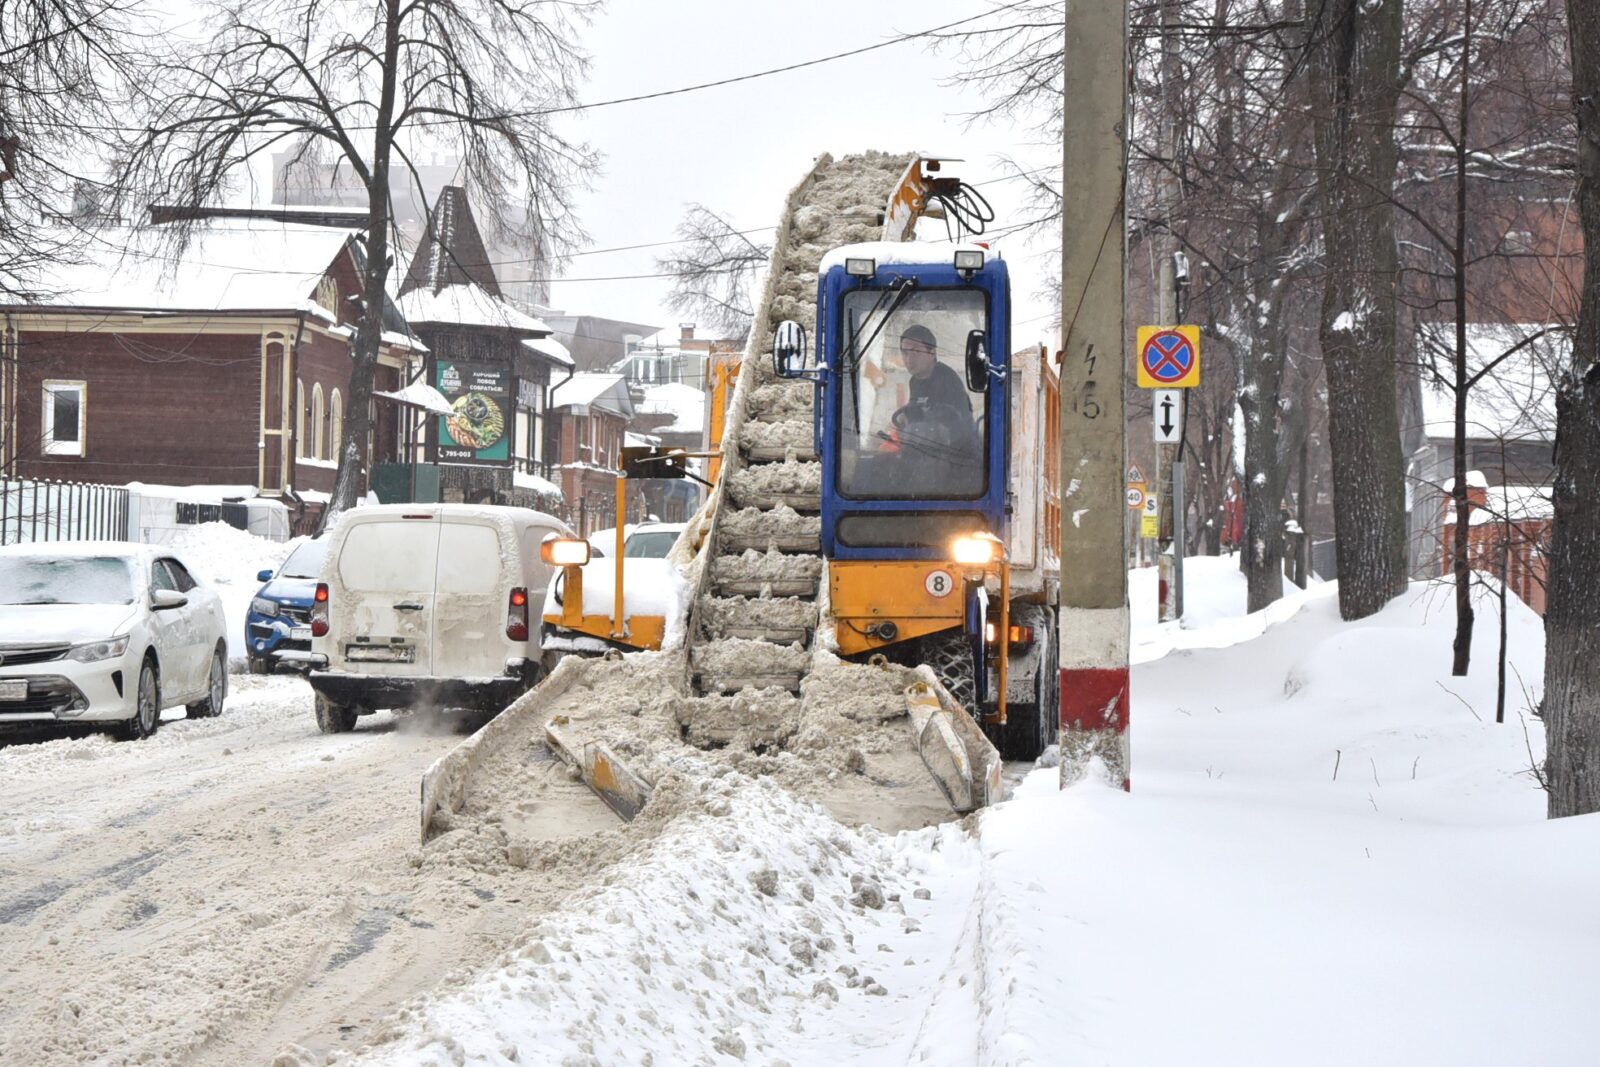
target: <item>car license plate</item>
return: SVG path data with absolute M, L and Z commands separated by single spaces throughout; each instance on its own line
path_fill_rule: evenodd
M 346 647 L 346 660 L 353 661 L 411 663 L 415 660 L 415 650 L 413 646 L 371 645 L 352 644 Z
M 291 628 L 290 635 L 291 639 L 298 640 L 310 640 L 312 637 L 311 629 L 308 624 L 307 626 L 295 626 Z
M 26 679 L 18 679 L 14 680 L 0 680 L 0 701 L 19 702 L 27 699 L 28 691 L 28 683 Z

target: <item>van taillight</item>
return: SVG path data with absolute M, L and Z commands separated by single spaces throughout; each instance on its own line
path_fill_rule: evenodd
M 515 641 L 526 641 L 529 635 L 528 594 L 526 588 L 518 587 L 512 589 L 509 595 L 508 609 L 505 632 L 508 638 Z
M 329 631 L 328 613 L 329 591 L 326 583 L 318 583 L 315 589 L 310 614 L 310 629 L 313 637 L 325 637 Z

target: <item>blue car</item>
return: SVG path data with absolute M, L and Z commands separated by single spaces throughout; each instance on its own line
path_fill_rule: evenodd
M 252 674 L 267 674 L 280 667 L 308 670 L 311 645 L 309 613 L 327 550 L 327 540 L 311 540 L 303 543 L 292 552 L 276 573 L 264 569 L 256 577 L 264 583 L 253 599 L 246 617 L 245 637 L 249 669 Z

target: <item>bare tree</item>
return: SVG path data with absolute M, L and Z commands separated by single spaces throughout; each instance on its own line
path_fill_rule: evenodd
M 117 100 L 137 83 L 138 48 L 143 42 L 138 22 L 130 16 L 136 0 L 0 0 L 0 295 L 36 294 L 40 288 L 39 269 L 71 256 L 82 239 L 63 223 L 73 222 L 72 201 L 75 193 L 93 202 L 100 179 L 100 152 L 115 118 Z
M 598 162 L 592 152 L 555 130 L 552 115 L 573 108 L 588 58 L 575 45 L 577 26 L 598 4 L 572 0 L 390 0 L 358 5 L 320 0 L 228 1 L 211 4 L 215 32 L 201 48 L 180 47 L 158 64 L 147 130 L 127 144 L 128 154 L 148 180 L 138 191 L 153 200 L 197 208 L 218 199 L 244 164 L 280 145 L 317 148 L 364 187 L 368 197 L 362 298 L 345 438 L 326 521 L 355 503 L 367 475 L 370 402 L 391 268 L 391 169 L 406 167 L 422 200 L 413 162 L 424 151 L 445 151 L 460 158 L 470 194 L 493 235 L 562 245 L 582 239 L 569 194 Z
M 657 258 L 658 269 L 675 276 L 667 301 L 670 307 L 728 338 L 744 339 L 754 318 L 753 283 L 758 271 L 767 264 L 772 246 L 754 240 L 738 230 L 720 214 L 700 204 L 691 204 L 676 232 L 682 242 L 672 254 Z
M 1543 715 L 1546 727 L 1550 817 L 1600 812 L 1600 595 L 1600 435 L 1600 217 L 1600 6 L 1588 0 L 1567 0 L 1572 82 L 1571 99 L 1577 126 L 1577 200 L 1584 241 L 1584 269 L 1580 310 L 1570 363 L 1557 381 L 1556 471 L 1545 624 L 1546 652 Z

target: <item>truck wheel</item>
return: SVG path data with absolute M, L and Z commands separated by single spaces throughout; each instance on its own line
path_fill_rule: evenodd
M 955 701 L 981 722 L 976 703 L 976 683 L 971 649 L 965 633 L 958 629 L 931 636 L 923 641 L 923 660 L 931 668 Z
M 354 707 L 334 703 L 318 692 L 315 697 L 315 715 L 319 731 L 325 734 L 333 734 L 349 732 L 354 729 L 358 714 Z
M 997 731 L 996 744 L 1005 760 L 1036 761 L 1047 747 L 1056 741 L 1059 716 L 1059 690 L 1058 654 L 1052 616 L 1045 611 L 1033 608 L 1023 618 L 1023 623 L 1033 628 L 1040 652 L 1033 702 L 1008 708 L 1007 723 Z

